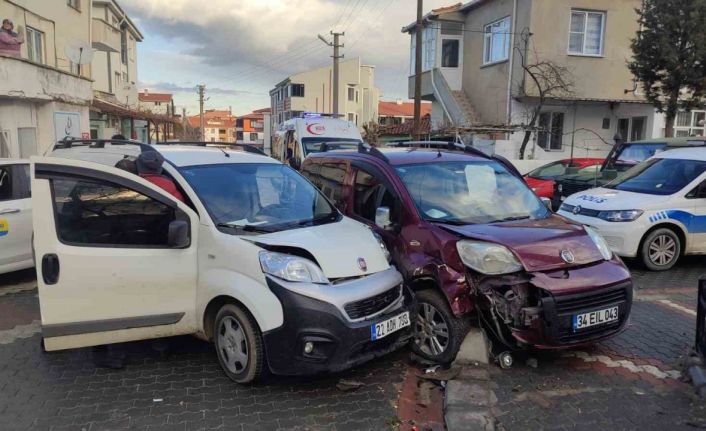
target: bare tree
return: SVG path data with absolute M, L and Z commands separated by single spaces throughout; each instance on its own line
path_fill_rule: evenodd
M 527 107 L 527 121 L 524 135 L 519 154 L 519 159 L 524 159 L 526 148 L 531 138 L 532 132 L 536 129 L 539 118 L 548 98 L 555 97 L 565 97 L 573 95 L 573 85 L 572 75 L 568 68 L 549 60 L 542 60 L 535 50 L 531 59 L 528 50 L 530 33 L 523 31 L 521 45 L 514 48 L 519 56 L 524 73 L 533 87 L 533 94 L 528 94 L 526 84 L 522 91 L 527 95 L 534 95 L 535 101 Z
M 371 121 L 364 124 L 363 127 L 363 137 L 371 146 L 376 147 L 380 146 L 380 142 L 381 128 L 379 124 L 375 121 Z

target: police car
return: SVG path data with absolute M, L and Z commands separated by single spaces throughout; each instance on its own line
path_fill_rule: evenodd
M 683 148 L 660 153 L 627 171 L 615 180 L 602 187 L 577 193 L 567 198 L 560 208 L 559 214 L 594 228 L 599 231 L 616 254 L 626 257 L 638 257 L 649 269 L 657 271 L 670 269 L 684 254 L 706 254 L 706 148 Z
M 32 267 L 33 263 L 31 247 L 32 225 L 32 210 L 30 192 L 29 160 L 3 159 L 0 162 L 0 274 Z

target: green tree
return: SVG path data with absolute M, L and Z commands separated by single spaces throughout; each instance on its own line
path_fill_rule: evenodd
M 644 0 L 642 9 L 638 10 L 640 30 L 631 43 L 634 58 L 628 63 L 628 67 L 642 86 L 646 99 L 660 112 L 664 112 L 666 119 L 666 136 L 673 136 L 675 118 L 679 110 L 690 110 L 701 105 L 706 94 L 706 0 Z

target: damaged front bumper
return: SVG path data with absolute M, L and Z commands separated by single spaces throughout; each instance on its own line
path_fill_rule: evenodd
M 592 343 L 616 335 L 624 329 L 630 313 L 632 302 L 632 281 L 629 273 L 620 260 L 616 258 L 610 261 L 603 261 L 589 265 L 546 272 L 526 273 L 497 277 L 488 277 L 478 280 L 478 294 L 484 299 L 481 312 L 487 325 L 498 335 L 511 337 L 518 347 L 530 346 L 547 349 L 565 348 Z M 579 317 L 605 310 L 614 310 L 617 306 L 617 318 L 606 322 L 578 328 L 575 322 Z

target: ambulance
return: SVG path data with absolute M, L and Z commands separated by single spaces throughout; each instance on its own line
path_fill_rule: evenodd
M 306 113 L 299 117 L 288 120 L 281 124 L 273 137 L 272 152 L 272 157 L 288 164 L 296 169 L 300 167 L 303 160 L 310 154 L 335 149 L 354 149 L 364 142 L 357 126 L 352 122 L 341 119 L 339 114 L 322 114 Z M 291 155 L 288 155 L 288 150 L 291 150 Z

